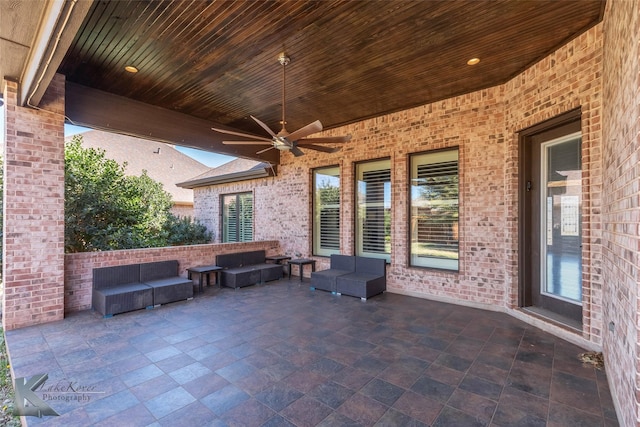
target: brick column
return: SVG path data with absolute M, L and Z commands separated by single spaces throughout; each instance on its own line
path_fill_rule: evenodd
M 4 292 L 2 302 L 2 319 L 5 330 L 12 329 L 59 320 L 64 317 L 64 98 L 65 80 L 63 75 L 56 75 L 41 102 L 40 109 L 26 108 L 17 105 L 18 83 L 5 81 L 3 85 L 6 129 L 4 153 L 3 248 L 3 272 Z

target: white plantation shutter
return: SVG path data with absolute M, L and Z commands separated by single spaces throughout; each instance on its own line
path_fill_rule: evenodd
M 390 202 L 391 192 L 391 173 L 389 159 L 357 164 L 357 201 L 358 207 L 356 232 L 357 236 L 357 255 L 375 257 L 390 260 L 390 240 L 391 210 Z
M 411 265 L 419 266 L 457 270 L 459 255 L 458 231 L 459 187 L 458 150 L 450 150 L 412 156 L 411 220 Z
M 314 170 L 313 175 L 314 197 L 313 228 L 313 241 L 314 255 L 322 255 L 327 256 L 334 253 L 340 253 L 340 171 L 338 167 L 329 167 Z

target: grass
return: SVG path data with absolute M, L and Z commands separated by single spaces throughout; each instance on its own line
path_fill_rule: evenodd
M 10 372 L 9 360 L 6 348 L 4 331 L 0 326 L 0 400 L 1 404 L 0 411 L 0 425 L 8 427 L 17 427 L 21 426 L 20 418 L 13 414 L 15 402 L 14 388 Z
M 412 254 L 419 256 L 432 257 L 436 258 L 449 259 L 458 259 L 458 249 L 457 245 L 449 248 L 433 245 L 426 243 L 422 243 L 414 242 L 412 245 Z

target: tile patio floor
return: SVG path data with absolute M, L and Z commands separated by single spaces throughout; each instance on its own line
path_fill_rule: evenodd
M 536 426 L 616 426 L 616 416 L 604 373 L 576 360 L 581 349 L 506 315 L 387 293 L 362 302 L 356 298 L 309 290 L 308 282 L 299 287 L 297 278 L 235 290 L 210 288 L 192 301 L 175 303 L 156 309 L 129 313 L 105 319 L 89 311 L 75 314 L 59 322 L 7 332 L 7 341 L 15 376 L 28 378 L 41 372 L 50 375 L 44 387 L 91 386 L 92 394 L 59 393 L 46 402 L 61 415 L 57 417 L 27 417 L 28 424 L 64 426 Z

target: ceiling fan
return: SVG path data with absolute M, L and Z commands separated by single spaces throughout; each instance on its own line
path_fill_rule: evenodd
M 286 130 L 285 109 L 285 68 L 290 63 L 290 59 L 283 51 L 278 58 L 278 62 L 282 65 L 283 82 L 282 93 L 282 128 L 279 133 L 275 133 L 263 122 L 251 114 L 251 118 L 267 132 L 271 137 L 271 139 L 264 137 L 222 129 L 212 128 L 212 130 L 222 133 L 251 139 L 252 140 L 232 141 L 222 141 L 223 144 L 232 145 L 272 145 L 255 153 L 260 154 L 274 148 L 283 151 L 289 151 L 296 156 L 305 155 L 301 148 L 330 153 L 339 151 L 341 147 L 327 147 L 319 144 L 326 144 L 343 143 L 347 142 L 351 139 L 351 135 L 331 137 L 324 137 L 308 138 L 309 135 L 322 131 L 323 128 L 321 122 L 317 120 L 291 133 Z

